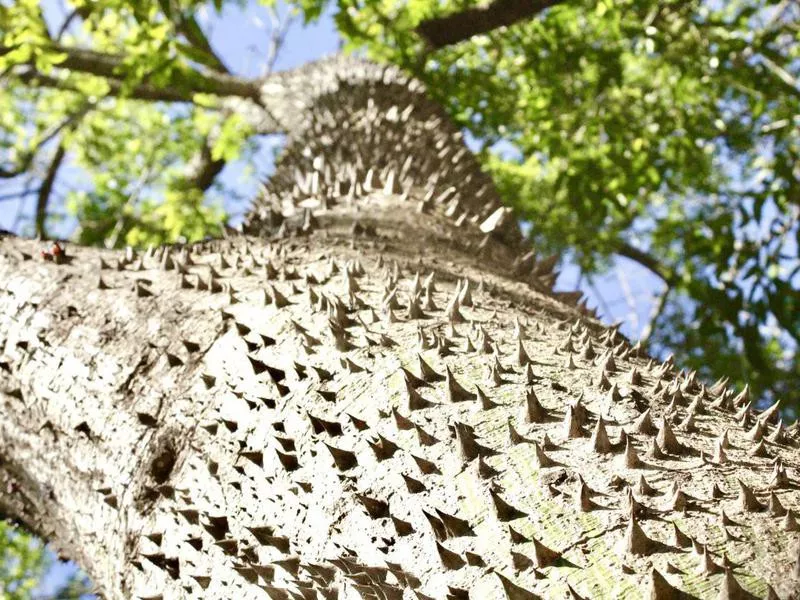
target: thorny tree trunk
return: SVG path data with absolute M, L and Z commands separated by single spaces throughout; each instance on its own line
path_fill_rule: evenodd
M 576 296 L 552 294 L 552 262 L 520 254 L 514 229 L 453 128 L 415 85 L 395 73 L 346 61 L 332 61 L 298 72 L 343 76 L 337 84 L 299 86 L 298 118 L 284 106 L 290 146 L 246 225 L 250 235 L 139 254 L 75 248 L 45 261 L 36 243 L 5 236 L 0 242 L 1 508 L 81 563 L 106 598 L 460 598 L 525 600 L 531 598 L 797 598 L 799 463 L 797 428 L 781 426 L 774 408 L 756 415 L 747 397 L 652 360 L 574 305 Z

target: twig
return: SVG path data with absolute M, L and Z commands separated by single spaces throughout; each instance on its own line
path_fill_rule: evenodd
M 637 332 L 639 328 L 639 321 L 636 309 L 636 303 L 631 291 L 628 280 L 624 273 L 625 272 L 618 267 L 615 269 L 615 273 L 620 285 L 623 295 L 630 310 L 630 326 Z
M 65 19 L 61 25 L 55 36 L 54 41 L 59 42 L 70 26 L 76 17 L 80 16 L 80 13 L 78 9 L 74 9 Z
M 7 194 L 0 195 L 0 201 L 5 201 L 23 198 L 29 194 L 38 193 L 39 189 L 37 188 L 35 189 L 25 189 L 15 192 Z
M 762 52 L 760 56 L 762 62 L 772 74 L 776 76 L 785 85 L 784 89 L 790 92 L 794 95 L 800 97 L 800 82 L 790 73 L 767 56 Z
M 174 22 L 178 31 L 183 34 L 185 38 L 192 46 L 206 55 L 208 60 L 203 63 L 224 74 L 230 74 L 230 71 L 210 44 L 208 38 L 191 13 L 183 13 L 178 6 L 172 7 L 170 0 L 159 0 L 159 4 L 166 17 Z M 172 14 L 177 10 L 179 14 Z
M 11 229 L 13 231 L 19 231 L 19 227 L 23 217 L 23 208 L 25 203 L 19 201 Z M 28 174 L 24 186 L 23 195 L 27 196 L 31 192 L 35 176 L 32 174 Z
M 46 144 L 53 139 L 66 128 L 72 126 L 81 118 L 86 114 L 91 107 L 89 103 L 85 103 L 79 110 L 69 116 L 63 121 L 46 133 L 37 143 L 34 149 L 25 154 L 21 164 L 17 167 L 11 170 L 7 170 L 0 167 L 0 178 L 12 178 L 21 174 L 29 168 L 37 152 Z
M 270 42 L 264 68 L 260 77 L 265 77 L 271 74 L 280 52 L 285 42 L 285 38 L 289 28 L 295 19 L 290 14 L 282 19 L 273 5 L 269 9 L 269 13 L 273 28 L 270 37 Z
M 169 73 L 169 80 L 165 85 L 156 87 L 150 86 L 151 90 L 167 90 L 174 96 L 179 96 L 190 102 L 195 93 L 205 93 L 222 96 L 236 96 L 250 99 L 259 102 L 262 82 L 214 71 L 201 71 L 189 68 L 174 68 Z M 125 55 L 111 54 L 53 43 L 39 49 L 63 54 L 65 58 L 58 64 L 58 68 L 78 73 L 83 73 L 105 78 L 109 83 L 114 82 L 121 86 L 124 77 Z M 17 46 L 0 46 L 0 57 L 14 50 Z M 136 98 L 140 86 L 133 86 L 130 97 Z
M 636 262 L 645 267 L 664 281 L 665 284 L 671 285 L 674 275 L 670 269 L 661 264 L 659 260 L 646 252 L 635 247 L 623 241 L 617 241 L 615 252 L 618 254 Z
M 597 287 L 596 286 L 592 277 L 587 274 L 586 277 L 588 283 L 590 287 L 597 297 L 601 308 L 605 314 L 607 320 L 611 320 L 613 316 L 612 311 Z
M 125 204 L 135 204 L 142 190 L 146 185 L 152 171 L 152 165 L 147 165 L 143 170 L 137 182 L 135 187 L 125 200 Z M 120 214 L 110 235 L 105 241 L 104 244 L 107 249 L 115 248 L 120 234 L 124 226 L 125 218 L 124 210 L 120 210 Z
M 46 174 L 38 193 L 37 200 L 35 218 L 35 229 L 37 236 L 43 239 L 47 239 L 47 234 L 45 225 L 47 214 L 47 207 L 49 200 L 58 171 L 63 162 L 66 152 L 62 138 L 59 143 L 47 170 Z
M 649 316 L 648 322 L 641 334 L 640 341 L 642 345 L 646 344 L 654 331 L 657 320 L 663 312 L 668 297 L 672 289 L 669 285 L 665 285 L 664 287 L 657 297 Z

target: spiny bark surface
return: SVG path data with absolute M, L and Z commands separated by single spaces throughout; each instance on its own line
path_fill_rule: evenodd
M 519 230 L 508 209 L 502 208 L 492 180 L 480 170 L 477 160 L 464 145 L 462 134 L 448 118 L 442 108 L 428 97 L 422 84 L 407 77 L 396 66 L 385 67 L 344 56 L 337 56 L 309 64 L 297 70 L 271 76 L 264 86 L 263 111 L 251 117 L 260 131 L 283 131 L 288 133 L 287 144 L 262 196 L 251 211 L 245 227 L 247 232 L 263 234 L 275 225 L 276 212 L 285 216 L 306 209 L 327 208 L 331 197 L 345 196 L 351 201 L 378 186 L 394 193 L 415 189 L 422 192 L 426 208 L 447 202 L 450 216 L 482 222 L 496 211 L 495 221 L 484 230 L 512 245 L 520 241 Z M 242 102 L 240 108 L 249 106 Z
M 459 140 L 437 111 L 403 90 L 396 73 L 317 96 L 247 224 L 252 236 L 125 254 L 78 247 L 42 259 L 37 243 L 8 237 L 0 240 L 1 509 L 49 539 L 83 566 L 107 598 L 416 598 L 525 600 L 535 598 L 797 598 L 798 427 L 781 424 L 776 407 L 756 413 L 746 390 L 738 393 L 719 382 L 711 387 L 668 363 L 656 363 L 612 329 L 604 328 L 576 304 L 577 296 L 552 294 L 553 262 L 523 253 L 491 187 L 476 201 L 466 177 L 448 175 Z M 402 102 L 414 101 L 404 120 Z

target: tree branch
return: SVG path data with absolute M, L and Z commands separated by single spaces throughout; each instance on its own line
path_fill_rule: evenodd
M 177 65 L 170 72 L 168 81 L 163 85 L 155 86 L 144 81 L 135 87 L 148 86 L 152 91 L 169 90 L 172 97 L 179 96 L 181 100 L 190 101 L 194 93 L 204 93 L 222 96 L 236 96 L 259 101 L 261 82 L 223 73 L 213 72 L 203 73 Z M 103 53 L 90 50 L 53 44 L 47 50 L 67 56 L 56 68 L 107 78 L 108 82 L 116 81 L 121 87 L 125 68 L 123 56 Z M 0 47 L 0 57 L 14 49 L 13 47 Z
M 7 179 L 19 176 L 29 168 L 37 152 L 46 144 L 60 133 L 63 129 L 72 125 L 88 111 L 90 105 L 86 104 L 79 110 L 69 116 L 63 121 L 46 133 L 33 149 L 23 155 L 22 163 L 13 169 L 5 169 L 0 165 L 0 178 Z
M 211 187 L 215 179 L 224 168 L 227 162 L 223 159 L 213 159 L 211 150 L 212 142 L 211 138 L 206 138 L 200 152 L 195 156 L 185 180 L 187 186 L 204 191 Z M 270 14 L 272 18 L 273 28 L 269 48 L 261 78 L 265 79 L 272 73 L 276 61 L 284 44 L 287 31 L 292 22 L 291 16 L 281 20 L 275 9 L 271 7 Z M 225 110 L 226 115 L 231 111 Z M 265 106 L 263 110 L 268 110 Z M 165 2 L 169 0 L 161 0 Z
M 140 84 L 124 91 L 121 81 L 113 79 L 106 79 L 110 89 L 107 95 L 113 97 L 123 97 L 131 99 L 147 101 L 182 102 L 193 102 L 193 92 L 179 89 L 161 87 L 157 88 L 147 84 Z M 82 93 L 79 89 L 63 79 L 43 74 L 31 68 L 14 74 L 20 81 L 31 86 L 56 89 L 78 93 Z
M 620 255 L 640 264 L 659 277 L 668 287 L 673 285 L 675 276 L 670 269 L 661 264 L 659 260 L 646 252 L 639 249 L 625 242 L 619 241 L 616 245 L 615 252 Z
M 221 73 L 230 74 L 230 71 L 212 47 L 207 37 L 191 13 L 182 13 L 179 6 L 174 6 L 171 0 L 159 0 L 159 5 L 164 13 L 175 25 L 177 29 L 194 48 L 202 52 L 205 55 L 203 63 Z
M 783 84 L 782 87 L 786 92 L 800 98 L 800 81 L 766 54 L 766 50 L 762 48 L 760 55 L 762 63 L 772 75 L 773 75 Z
M 667 299 L 672 289 L 669 285 L 665 285 L 663 289 L 657 297 L 650 314 L 647 325 L 645 326 L 639 339 L 642 345 L 646 344 L 654 331 L 656 322 L 662 313 L 666 304 Z
M 193 16 L 189 14 L 188 18 L 184 16 L 179 18 L 178 25 L 179 30 L 184 34 L 186 38 L 192 45 L 206 53 L 209 58 L 210 66 L 222 73 L 230 74 L 229 70 L 217 53 L 215 52 L 207 38 Z
M 195 188 L 200 190 L 205 191 L 212 185 L 216 177 L 224 168 L 226 164 L 225 160 L 221 158 L 216 160 L 212 158 L 211 145 L 211 140 L 207 138 L 204 142 L 200 151 L 194 158 L 193 164 L 190 164 L 189 171 L 184 180 L 187 187 Z
M 56 177 L 59 169 L 62 164 L 66 154 L 65 146 L 62 139 L 58 145 L 48 168 L 44 179 L 37 195 L 37 200 L 35 218 L 35 230 L 37 235 L 43 239 L 47 239 L 47 234 L 45 224 L 47 213 L 47 207 Z
M 618 280 L 629 311 L 629 315 L 628 322 L 632 330 L 635 331 L 639 329 L 639 321 L 638 314 L 636 310 L 636 302 L 633 296 L 625 271 L 617 266 L 615 269 L 615 273 Z
M 169 82 L 162 86 L 151 85 L 145 81 L 127 89 L 123 82 L 124 57 L 53 44 L 52 51 L 65 53 L 67 58 L 58 64 L 58 68 L 104 78 L 110 88 L 108 95 L 147 101 L 192 102 L 195 93 L 209 93 L 222 96 L 237 96 L 261 103 L 261 82 L 232 76 L 214 52 L 204 34 L 193 18 L 188 19 L 181 17 L 178 21 L 178 27 L 190 43 L 210 57 L 210 61 L 220 72 L 201 73 L 197 71 L 174 69 Z M 207 142 L 198 156 L 192 172 L 187 179 L 187 185 L 204 190 L 208 189 L 226 164 L 223 160 L 213 160 Z M 32 67 L 26 71 L 13 74 L 26 84 L 80 92 L 63 79 L 39 73 Z M 39 196 L 41 213 L 37 210 L 37 232 L 44 232 L 44 215 L 50 189 L 43 189 Z M 0 57 L 11 48 L 0 48 Z M 162 7 L 168 6 L 168 0 L 163 0 Z
M 497 28 L 511 25 L 519 21 L 526 20 L 552 6 L 563 2 L 563 0 L 496 0 L 487 6 L 471 8 L 446 16 L 433 18 L 422 22 L 416 28 L 416 32 L 427 41 L 430 47 L 434 50 L 466 40 L 476 35 L 487 33 Z
M 38 193 L 38 189 L 24 189 L 16 192 L 0 195 L 0 202 L 5 201 L 19 199 L 33 193 Z
M 641 265 L 660 278 L 665 284 L 663 289 L 657 297 L 647 323 L 640 337 L 641 344 L 645 344 L 652 335 L 657 320 L 663 311 L 668 297 L 676 283 L 676 277 L 672 270 L 665 266 L 655 257 L 623 241 L 618 241 L 616 248 L 616 253 Z
M 285 41 L 286 34 L 294 19 L 291 15 L 287 15 L 285 19 L 281 19 L 274 6 L 269 8 L 269 12 L 273 28 L 264 69 L 261 77 L 267 77 L 273 70 L 281 49 Z
M 67 15 L 64 21 L 61 25 L 55 36 L 54 41 L 59 42 L 67 31 L 75 19 L 80 16 L 80 12 L 77 8 Z

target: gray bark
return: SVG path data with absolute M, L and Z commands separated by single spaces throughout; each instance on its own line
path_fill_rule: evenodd
M 495 0 L 489 4 L 463 9 L 453 13 L 423 21 L 416 27 L 416 31 L 425 39 L 429 47 L 433 50 L 466 41 L 474 36 L 488 34 L 498 28 L 511 26 L 519 22 L 528 20 L 555 5 L 559 4 L 562 0 Z
M 0 438 L 2 445 L 0 508 L 77 560 L 107 598 L 558 598 L 797 597 L 798 432 L 779 423 L 774 409 L 756 415 L 746 392 L 736 394 L 722 383 L 710 387 L 667 363 L 657 363 L 575 305 L 577 296 L 552 293 L 553 262 L 527 255 L 489 183 L 462 148 L 458 133 L 415 85 L 386 70 L 379 78 L 354 76 L 310 97 L 301 120 L 285 113 L 290 145 L 247 222 L 248 235 L 138 254 L 73 247 L 47 261 L 36 242 L 7 237 L 0 240 Z

